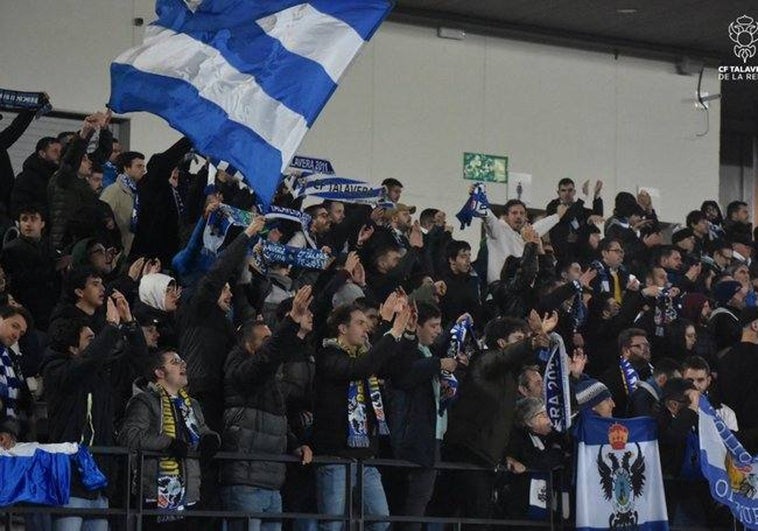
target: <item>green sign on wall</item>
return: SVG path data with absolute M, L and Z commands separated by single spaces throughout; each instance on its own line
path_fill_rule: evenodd
M 464 152 L 463 157 L 463 178 L 469 180 L 504 183 L 508 183 L 508 157 L 504 156 L 499 156 L 477 153 Z

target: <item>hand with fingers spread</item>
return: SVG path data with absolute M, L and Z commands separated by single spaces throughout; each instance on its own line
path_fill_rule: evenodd
M 312 285 L 305 285 L 298 290 L 293 300 L 292 308 L 289 313 L 290 318 L 296 323 L 301 324 L 303 320 L 307 318 L 310 313 L 309 307 L 313 300 L 312 291 Z
M 155 258 L 146 261 L 145 266 L 143 272 L 143 276 L 149 274 L 160 273 L 162 266 L 160 259 Z
M 394 291 L 389 294 L 385 302 L 380 305 L 379 313 L 383 321 L 387 322 L 391 321 L 394 315 L 394 309 L 400 296 L 398 291 Z
M 412 317 L 412 311 L 411 306 L 406 304 L 400 312 L 397 315 L 396 313 L 390 333 L 397 339 L 401 338 L 408 325 L 408 324 Z
M 602 180 L 598 180 L 595 184 L 594 191 L 594 197 L 597 198 L 600 196 L 603 186 L 603 182 Z
M 145 257 L 140 257 L 131 264 L 128 270 L 128 276 L 136 282 L 143 274 L 144 269 L 145 265 Z
M 589 267 L 586 271 L 583 272 L 579 279 L 580 284 L 583 288 L 590 289 L 592 281 L 596 278 L 597 274 L 597 269 Z

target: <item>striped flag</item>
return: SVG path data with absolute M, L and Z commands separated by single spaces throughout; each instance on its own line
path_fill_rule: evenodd
M 111 64 L 111 95 L 109 106 L 116 112 L 145 111 L 159 115 L 192 140 L 197 151 L 228 162 L 240 170 L 262 201 L 268 204 L 273 196 L 282 174 L 303 138 L 336 88 L 342 75 L 355 56 L 376 30 L 391 8 L 389 0 L 267 0 L 157 0 L 158 20 L 147 28 L 143 44 L 124 52 Z

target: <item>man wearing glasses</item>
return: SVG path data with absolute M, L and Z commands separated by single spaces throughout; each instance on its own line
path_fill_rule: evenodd
M 629 284 L 630 276 L 622 264 L 623 264 L 625 253 L 620 241 L 615 239 L 604 239 L 600 244 L 599 248 L 601 252 L 602 260 L 593 262 L 592 266 L 598 273 L 591 285 L 596 296 L 605 297 L 612 297 L 619 304 L 621 304 L 624 292 Z
M 651 377 L 652 373 L 650 345 L 645 331 L 638 328 L 628 328 L 621 332 L 618 339 L 619 349 L 619 363 L 611 366 L 599 377 L 600 381 L 606 385 L 611 393 L 615 406 L 613 410 L 613 417 L 628 418 L 628 409 L 629 397 L 634 391 L 637 385 Z

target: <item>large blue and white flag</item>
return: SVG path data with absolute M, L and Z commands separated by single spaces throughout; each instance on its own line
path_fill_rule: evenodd
M 191 139 L 198 152 L 229 162 L 241 171 L 248 183 L 265 204 L 269 204 L 284 171 L 305 135 L 336 88 L 341 77 L 355 56 L 376 30 L 391 8 L 390 0 L 156 0 L 157 20 L 146 29 L 144 43 L 123 53 L 111 64 L 111 95 L 109 106 L 117 112 L 144 111 L 159 115 Z
M 578 443 L 577 456 L 576 530 L 626 529 L 651 530 L 668 530 L 668 524 L 657 438 L 657 428 L 654 418 L 642 417 L 630 419 L 604 418 L 586 410 L 580 414 L 576 432 Z
M 76 467 L 83 485 L 89 490 L 96 490 L 104 487 L 107 483 L 86 447 L 73 443 L 46 444 L 32 443 L 19 443 L 8 450 L 0 448 L 0 506 L 7 506 L 23 502 L 45 505 L 60 506 L 68 504 L 70 496 L 71 470 L 72 466 Z
M 758 529 L 758 456 L 753 456 L 746 451 L 705 397 L 701 395 L 699 406 L 699 435 L 701 471 L 708 481 L 712 497 L 717 501 L 729 507 L 736 518 L 748 529 Z

